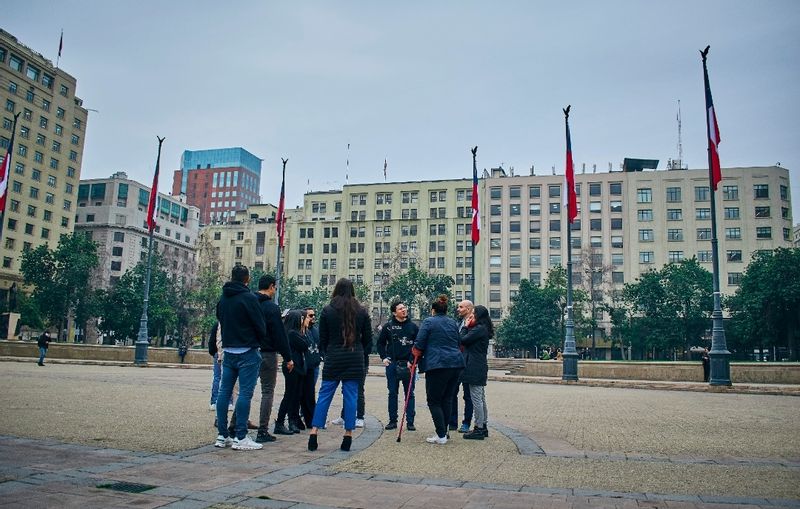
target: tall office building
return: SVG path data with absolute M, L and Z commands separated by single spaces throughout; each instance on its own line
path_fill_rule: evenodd
M 186 195 L 187 204 L 200 208 L 200 223 L 205 225 L 218 222 L 228 222 L 235 212 L 260 201 L 259 195 L 262 160 L 243 148 L 242 147 L 193 151 L 185 150 L 181 159 L 181 169 L 174 172 L 172 191 L 173 196 Z
M 4 298 L 7 290 L 14 282 L 21 283 L 20 264 L 23 250 L 45 244 L 52 249 L 56 247 L 61 235 L 72 233 L 77 189 L 80 174 L 88 110 L 82 107 L 82 100 L 76 96 L 76 79 L 61 69 L 56 68 L 50 60 L 20 42 L 12 35 L 0 28 L 0 103 L 3 107 L 0 135 L 0 151 L 4 156 L 10 142 L 15 114 L 19 112 L 8 184 L 8 196 L 3 217 L 3 228 L 0 240 L 0 299 Z

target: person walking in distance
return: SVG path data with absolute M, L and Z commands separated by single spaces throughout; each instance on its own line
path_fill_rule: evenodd
M 267 342 L 261 348 L 261 354 L 262 358 L 259 371 L 261 390 L 261 399 L 258 430 L 256 438 L 256 442 L 262 443 L 276 441 L 275 437 L 268 432 L 277 379 L 278 365 L 277 355 L 280 354 L 288 371 L 291 371 L 294 367 L 288 342 L 279 307 L 273 300 L 277 289 L 275 277 L 269 273 L 259 278 L 257 295 L 260 309 L 263 314 L 266 328 Z
M 50 341 L 50 337 L 49 333 L 46 329 L 39 337 L 37 341 L 37 345 L 39 350 L 38 366 L 45 366 L 44 361 Z
M 247 425 L 254 388 L 257 380 L 261 361 L 260 348 L 266 345 L 266 324 L 256 296 L 247 286 L 250 280 L 249 270 L 245 266 L 237 265 L 232 269 L 231 278 L 223 287 L 222 295 L 217 305 L 216 313 L 221 329 L 223 360 L 221 385 L 217 403 L 217 421 L 218 435 L 214 445 L 220 448 L 230 445 L 235 450 L 254 450 L 263 448 L 262 444 L 255 442 L 247 436 Z M 235 407 L 235 437 L 229 437 L 227 409 L 237 378 L 239 382 L 239 392 Z
M 421 371 L 425 371 L 427 402 L 436 431 L 435 435 L 425 439 L 429 443 L 441 445 L 446 444 L 448 439 L 447 426 L 453 397 L 460 373 L 464 366 L 464 359 L 459 348 L 460 337 L 458 323 L 447 315 L 448 299 L 447 295 L 441 295 L 432 302 L 432 315 L 422 322 L 412 352 L 415 357 L 421 357 Z
M 356 299 L 353 283 L 349 279 L 341 278 L 334 287 L 331 302 L 322 311 L 320 319 L 320 350 L 325 358 L 322 373 L 322 381 L 315 410 L 308 442 L 308 450 L 313 451 L 318 448 L 317 431 L 325 426 L 328 411 L 337 387 L 342 384 L 345 432 L 340 448 L 349 452 L 352 442 L 352 432 L 356 425 L 356 409 L 359 383 L 365 376 L 366 364 L 365 360 L 372 347 L 372 329 L 368 312 Z
M 469 389 L 474 411 L 474 429 L 465 433 L 462 438 L 482 440 L 488 436 L 487 420 L 488 412 L 485 397 L 485 388 L 488 377 L 488 362 L 487 357 L 490 338 L 494 335 L 493 326 L 488 311 L 484 306 L 479 305 L 474 308 L 473 314 L 467 319 L 467 331 L 461 338 L 461 343 L 464 348 L 465 368 L 461 374 L 461 380 Z
M 403 396 L 409 393 L 409 399 L 406 415 L 407 427 L 408 431 L 415 431 L 414 421 L 415 415 L 414 381 L 411 377 L 410 368 L 413 357 L 411 351 L 418 332 L 418 327 L 408 319 L 408 309 L 403 301 L 395 301 L 389 306 L 392 316 L 382 329 L 378 341 L 377 349 L 385 367 L 388 392 L 388 407 L 389 421 L 384 429 L 389 430 L 396 429 L 398 424 L 398 392 L 400 381 L 403 387 Z

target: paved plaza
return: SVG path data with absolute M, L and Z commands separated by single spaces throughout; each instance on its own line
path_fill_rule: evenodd
M 444 446 L 432 446 L 423 440 L 434 432 L 420 384 L 416 432 L 404 432 L 401 444 L 395 431 L 386 431 L 386 387 L 382 376 L 367 377 L 367 427 L 357 432 L 351 453 L 338 451 L 342 430 L 332 427 L 319 433 L 320 449 L 312 454 L 306 450 L 307 435 L 281 436 L 262 450 L 244 452 L 212 448 L 214 414 L 208 410 L 211 372 L 209 368 L 149 368 L 52 362 L 47 365 L 0 361 L 0 404 L 0 507 L 158 507 L 177 508 L 298 507 L 394 508 L 641 507 L 800 507 L 800 396 L 704 392 L 701 383 L 691 391 L 602 387 L 585 384 L 550 384 L 491 381 L 487 388 L 490 437 L 483 441 L 466 441 L 455 431 Z M 250 419 L 257 420 L 259 397 L 257 388 Z M 337 417 L 341 398 L 337 398 L 329 416 Z

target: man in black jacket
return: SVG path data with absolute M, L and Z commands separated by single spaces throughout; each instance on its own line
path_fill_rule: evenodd
M 223 287 L 222 296 L 217 304 L 216 315 L 221 327 L 223 358 L 221 387 L 217 402 L 217 416 L 218 436 L 214 445 L 223 448 L 232 443 L 232 448 L 236 450 L 249 450 L 262 449 L 262 445 L 247 437 L 247 422 L 249 417 L 251 401 L 261 362 L 259 350 L 267 345 L 266 328 L 263 314 L 259 306 L 258 298 L 247 286 L 250 279 L 248 268 L 237 264 L 232 270 L 231 279 Z M 239 381 L 239 392 L 235 407 L 236 420 L 235 425 L 236 437 L 229 437 L 227 426 L 227 409 L 237 377 Z
M 408 313 L 406 305 L 401 301 L 391 303 L 390 310 L 393 316 L 383 327 L 378 342 L 378 352 L 385 366 L 388 391 L 388 405 L 389 421 L 384 429 L 391 430 L 397 428 L 398 418 L 398 394 L 399 384 L 402 380 L 404 390 L 403 397 L 408 393 L 410 383 L 411 387 L 406 415 L 407 428 L 410 432 L 415 430 L 414 422 L 415 414 L 414 385 L 409 368 L 413 359 L 411 351 L 419 328 L 414 323 L 407 319 Z
M 268 429 L 273 402 L 278 370 L 277 354 L 280 353 L 290 372 L 294 367 L 285 330 L 281 318 L 281 313 L 279 307 L 273 300 L 276 292 L 276 281 L 274 276 L 266 274 L 259 279 L 257 295 L 266 326 L 267 343 L 261 347 L 261 354 L 262 358 L 259 373 L 261 388 L 261 402 L 259 418 L 259 427 L 256 442 L 271 442 L 277 440 L 274 436 L 268 433 Z

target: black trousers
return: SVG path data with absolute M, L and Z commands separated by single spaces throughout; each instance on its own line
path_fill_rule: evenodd
M 311 428 L 311 423 L 313 419 L 316 404 L 315 391 L 315 383 L 313 369 L 309 369 L 306 375 L 303 376 L 300 386 L 298 401 L 297 402 L 299 406 L 299 414 L 301 414 L 303 422 L 307 428 Z M 291 415 L 298 414 L 298 412 L 295 412 Z
M 278 414 L 276 420 L 279 423 L 285 423 L 287 413 L 290 420 L 299 419 L 299 400 L 304 376 L 297 373 L 293 370 L 292 372 L 284 373 L 285 381 L 285 391 L 279 407 Z
M 443 368 L 426 371 L 425 375 L 426 381 L 426 392 L 427 402 L 438 437 L 445 437 L 447 433 L 447 424 L 450 419 L 450 415 L 455 389 L 458 385 L 458 379 L 462 368 Z

